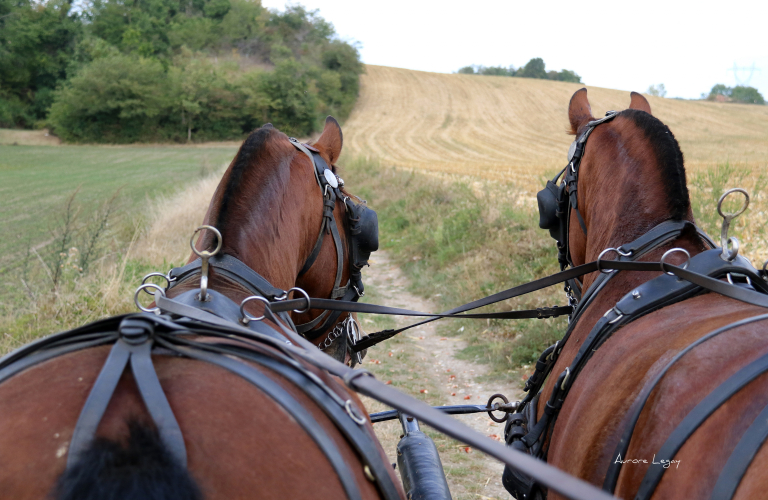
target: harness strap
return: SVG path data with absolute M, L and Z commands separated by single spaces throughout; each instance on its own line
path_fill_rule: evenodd
M 110 353 L 87 399 L 78 419 L 69 448 L 66 467 L 71 468 L 83 452 L 91 444 L 116 387 L 129 361 L 134 378 L 146 407 L 158 428 L 161 439 L 181 466 L 186 468 L 187 462 L 186 450 L 181 430 L 159 382 L 151 360 L 151 351 L 153 343 L 154 325 L 146 320 L 127 317 L 121 321 L 118 331 L 120 335 Z
M 223 254 L 217 254 L 209 259 L 209 264 L 215 272 L 241 285 L 254 294 L 274 299 L 285 295 L 285 291 L 273 286 L 262 276 L 234 256 Z M 169 289 L 189 279 L 200 274 L 202 263 L 200 257 L 194 261 L 182 267 L 172 269 L 169 273 L 170 282 Z
M 720 250 L 709 250 L 696 255 L 689 262 L 690 271 L 676 266 L 666 265 L 670 272 L 675 272 L 674 276 L 663 274 L 637 287 L 631 292 L 627 294 L 596 323 L 581 346 L 570 366 L 560 375 L 563 383 L 557 383 L 547 407 L 553 409 L 552 415 L 541 419 L 523 440 L 529 447 L 536 443 L 544 443 L 546 437 L 552 433 L 561 407 L 571 388 L 584 368 L 597 350 L 621 327 L 651 312 L 671 304 L 684 300 L 705 290 L 714 291 L 723 295 L 752 304 L 764 302 L 768 308 L 768 296 L 717 280 L 699 273 L 705 273 L 719 277 L 724 276 L 730 272 L 750 273 L 748 261 L 741 256 L 736 264 L 720 260 Z M 696 276 L 697 283 L 687 279 L 680 271 Z M 558 345 L 556 352 L 560 352 L 567 339 L 565 337 Z M 759 280 L 764 292 L 768 290 L 768 284 Z M 532 397 L 530 391 L 523 402 L 527 403 Z M 622 263 L 633 266 L 647 263 L 639 263 Z M 679 281 L 678 276 L 685 279 Z
M 758 452 L 768 437 L 768 406 L 758 415 L 742 437 L 726 463 L 720 474 L 710 497 L 713 500 L 730 500 L 734 495 L 744 475 Z
M 354 370 L 322 353 L 305 339 L 284 327 L 278 322 L 280 328 L 296 346 L 279 343 L 268 337 L 258 336 L 266 343 L 282 351 L 301 358 L 315 366 L 341 378 L 348 387 L 396 409 L 400 410 L 445 434 L 477 449 L 532 477 L 535 481 L 567 497 L 578 500 L 606 500 L 614 498 L 588 484 L 521 452 L 506 448 L 503 444 L 495 442 L 454 419 L 416 399 L 401 393 L 377 380 L 366 370 Z M 234 333 L 246 334 L 250 336 L 255 334 L 239 326 L 225 321 L 209 313 L 198 310 L 196 314 L 203 322 L 219 325 Z M 157 294 L 155 303 L 162 309 L 176 314 L 187 315 L 171 310 L 184 311 L 192 308 L 185 306 L 177 308 L 170 300 Z M 266 308 L 267 318 L 271 316 L 271 310 Z
M 329 404 L 328 394 L 333 392 L 317 377 L 306 371 L 294 369 L 290 363 L 290 358 L 281 360 L 261 354 L 249 349 L 240 349 L 227 344 L 218 346 L 223 354 L 231 354 L 248 360 L 263 366 L 279 374 L 304 391 L 325 413 L 334 423 L 361 457 L 364 463 L 370 467 L 376 480 L 376 484 L 386 499 L 399 499 L 399 492 L 389 473 L 390 465 L 384 461 L 376 445 L 377 439 L 368 431 L 368 427 L 353 421 L 343 407 L 347 404 L 343 400 L 341 404 Z
M 297 422 L 315 443 L 331 464 L 348 498 L 354 500 L 362 498 L 353 476 L 348 472 L 348 467 L 336 445 L 324 429 L 300 403 L 278 384 L 267 376 L 243 363 L 225 356 L 205 351 L 171 344 L 163 341 L 163 346 L 177 351 L 190 358 L 206 362 L 224 368 L 246 380 L 270 397 L 276 404 L 284 408 Z
M 634 500 L 646 500 L 652 496 L 666 469 L 661 466 L 661 462 L 666 460 L 668 464 L 687 440 L 712 413 L 750 382 L 768 371 L 768 353 L 759 358 L 740 370 L 720 385 L 694 408 L 688 414 L 668 438 L 656 455 L 659 463 L 651 463 L 636 495 Z
M 699 345 L 725 332 L 741 326 L 768 319 L 768 314 L 743 319 L 719 328 L 698 339 L 686 347 L 672 358 L 662 370 L 654 376 L 651 382 L 646 385 L 636 399 L 632 406 L 633 410 L 628 423 L 612 456 L 626 456 L 630 442 L 640 416 L 652 392 L 673 366 L 685 355 Z M 603 490 L 614 493 L 622 466 L 621 461 L 613 460 L 609 466 L 603 486 Z

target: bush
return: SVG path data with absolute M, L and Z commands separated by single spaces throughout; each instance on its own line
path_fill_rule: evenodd
M 58 81 L 64 78 L 69 59 L 74 51 L 75 40 L 82 30 L 78 14 L 70 14 L 71 4 L 64 0 L 51 0 L 43 3 L 30 0 L 0 1 L 0 127 L 34 127 L 46 116 L 51 100 L 51 93 Z
M 765 100 L 758 90 L 752 87 L 744 86 L 729 87 L 723 84 L 715 84 L 712 88 L 706 100 L 724 102 L 733 102 L 765 105 Z
M 518 70 L 515 76 L 527 78 L 548 79 L 548 77 L 543 59 L 539 58 L 533 58 L 523 67 Z
M 763 97 L 756 88 L 745 86 L 737 86 L 732 89 L 730 98 L 735 102 L 751 104 L 758 104 L 762 105 L 766 103 Z
M 156 60 L 126 55 L 120 55 L 113 58 L 98 59 L 85 66 L 57 92 L 50 112 L 49 121 L 63 140 L 77 142 L 130 142 L 154 137 L 164 113 L 169 108 L 170 100 L 167 89 L 167 79 L 163 66 Z
M 663 83 L 656 85 L 653 84 L 648 87 L 646 93 L 651 96 L 662 97 L 662 98 L 666 96 L 666 91 L 665 87 Z
M 291 5 L 284 12 L 268 11 L 255 0 L 203 0 L 182 4 L 172 0 L 96 0 L 86 5 L 81 17 L 69 14 L 70 4 L 63 0 L 51 0 L 39 7 L 32 0 L 0 1 L 0 126 L 30 127 L 44 124 L 47 115 L 50 127 L 65 140 L 80 142 L 115 142 L 237 139 L 268 120 L 289 133 L 305 136 L 318 129 L 327 113 L 343 119 L 350 113 L 359 92 L 359 76 L 364 70 L 356 47 L 335 38 L 334 28 L 314 11 Z
M 514 66 L 505 67 L 465 66 L 457 71 L 461 74 L 469 74 L 531 78 L 545 79 L 577 83 L 581 83 L 581 77 L 573 71 L 569 70 L 553 71 L 546 72 L 544 61 L 540 58 L 533 58 L 523 67 L 515 70 Z

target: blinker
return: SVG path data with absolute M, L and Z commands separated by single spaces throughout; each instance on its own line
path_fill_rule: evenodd
M 537 199 L 539 210 L 539 214 L 540 218 L 539 223 L 540 228 L 550 230 L 559 229 L 559 219 L 557 215 L 560 195 L 560 189 L 552 180 L 548 180 L 545 188 L 537 193 Z

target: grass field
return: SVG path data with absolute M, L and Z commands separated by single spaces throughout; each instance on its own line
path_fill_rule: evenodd
M 489 179 L 514 182 L 531 194 L 540 189 L 540 175 L 563 166 L 572 137 L 565 134 L 568 127 L 567 108 L 571 95 L 585 85 L 523 78 L 430 73 L 387 67 L 367 66 L 367 73 L 362 76 L 361 96 L 353 112 L 344 125 L 345 147 L 357 154 L 380 159 L 384 164 L 418 170 L 475 176 Z M 649 97 L 653 113 L 670 127 L 680 142 L 689 172 L 727 162 L 768 170 L 768 106 L 678 100 Z M 592 87 L 587 87 L 594 117 L 601 117 L 607 109 L 621 110 L 629 106 L 629 92 Z
M 50 240 L 69 197 L 79 189 L 75 200 L 84 217 L 119 190 L 118 201 L 119 210 L 118 218 L 128 213 L 135 215 L 134 209 L 140 209 L 142 202 L 161 193 L 173 193 L 190 181 L 207 174 L 230 161 L 236 150 L 231 147 L 195 148 L 163 146 L 127 147 L 80 146 L 75 147 L 0 146 L 0 230 L 4 236 L 0 241 L 0 273 L 14 267 L 13 263 L 19 253 L 25 251 L 28 244 L 38 246 Z

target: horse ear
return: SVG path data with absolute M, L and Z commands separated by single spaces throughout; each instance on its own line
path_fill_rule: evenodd
M 332 116 L 328 116 L 326 119 L 324 128 L 322 134 L 314 144 L 314 146 L 320 149 L 327 154 L 331 165 L 334 164 L 339 157 L 341 152 L 343 141 L 343 135 L 339 124 Z
M 630 104 L 629 109 L 634 109 L 644 111 L 651 115 L 651 108 L 649 103 L 645 97 L 640 94 L 636 92 L 631 92 L 631 100 Z
M 574 93 L 570 101 L 568 113 L 571 127 L 571 133 L 575 135 L 577 134 L 580 127 L 590 121 L 594 120 L 589 102 L 587 98 L 587 88 L 582 88 Z

